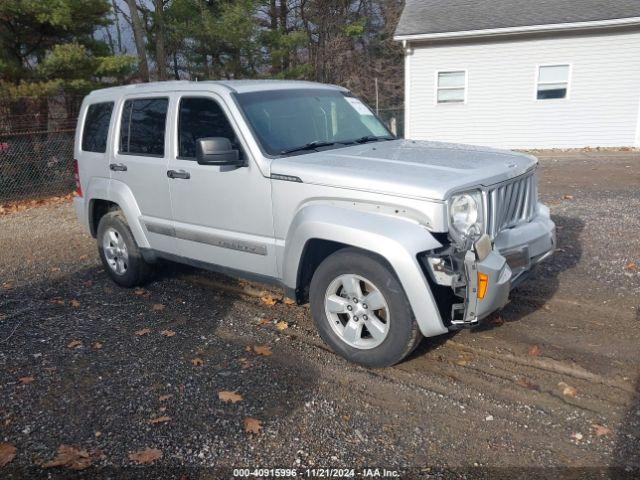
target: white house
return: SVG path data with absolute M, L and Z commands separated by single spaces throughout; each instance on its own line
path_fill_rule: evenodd
M 403 43 L 405 54 L 405 137 L 476 144 L 507 148 L 563 148 L 640 146 L 640 0 L 407 0 L 395 34 L 395 39 Z

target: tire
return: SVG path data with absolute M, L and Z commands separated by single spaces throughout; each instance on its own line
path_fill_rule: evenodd
M 129 288 L 142 285 L 150 279 L 152 274 L 152 266 L 143 259 L 141 252 L 135 241 L 125 218 L 121 211 L 117 210 L 105 214 L 100 220 L 97 231 L 97 242 L 99 254 L 104 268 L 114 282 L 121 286 Z
M 310 287 L 310 300 L 312 315 L 320 336 L 335 352 L 352 362 L 369 367 L 386 367 L 400 362 L 416 348 L 422 338 L 410 305 L 401 285 L 392 269 L 375 255 L 368 252 L 346 247 L 334 253 L 325 259 L 314 272 Z

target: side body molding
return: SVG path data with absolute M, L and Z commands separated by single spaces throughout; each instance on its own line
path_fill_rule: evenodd
M 421 331 L 426 336 L 434 336 L 448 332 L 441 319 L 437 306 L 427 281 L 417 260 L 417 253 L 443 246 L 430 233 L 426 228 L 409 219 L 346 208 L 328 204 L 312 204 L 299 209 L 291 224 L 286 239 L 282 266 L 283 282 L 287 287 L 296 288 L 299 266 L 306 245 L 309 240 L 318 239 L 338 242 L 373 252 L 385 258 L 394 270 L 408 298 Z

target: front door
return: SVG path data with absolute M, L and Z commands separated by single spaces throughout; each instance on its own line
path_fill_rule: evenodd
M 231 269 L 272 277 L 276 275 L 276 269 L 271 201 L 271 181 L 264 177 L 249 153 L 222 100 L 212 95 L 203 95 L 184 94 L 177 96 L 174 150 L 169 161 L 168 173 L 172 177 L 169 181 L 176 239 L 180 255 L 186 258 Z M 229 139 L 245 162 L 245 166 L 239 167 L 201 165 L 196 162 L 196 143 L 199 138 L 224 137 Z

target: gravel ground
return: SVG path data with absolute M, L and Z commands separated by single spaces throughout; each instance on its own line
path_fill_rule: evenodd
M 164 265 L 156 280 L 143 289 L 129 290 L 115 286 L 100 268 L 93 239 L 82 233 L 67 202 L 0 217 L 0 441 L 16 446 L 16 457 L 0 471 L 5 476 L 179 478 L 232 478 L 231 468 L 280 467 L 298 469 L 298 477 L 308 468 L 356 468 L 356 477 L 363 467 L 398 469 L 403 478 L 636 478 L 640 471 L 640 273 L 640 247 L 640 154 L 595 152 L 579 154 L 541 154 L 540 190 L 557 223 L 560 251 L 534 278 L 513 293 L 511 303 L 479 328 L 425 340 L 411 358 L 396 367 L 371 371 L 348 363 L 326 349 L 314 330 L 308 309 L 281 301 L 269 306 L 255 294 L 266 288 L 175 265 Z M 81 451 L 79 457 L 60 461 L 68 465 L 45 468 L 62 443 Z M 162 456 L 142 468 L 129 454 L 148 448 L 157 449 Z M 217 397 L 223 391 L 237 392 L 243 399 L 227 404 Z M 261 421 L 257 434 L 244 431 L 247 418 Z M 282 293 L 267 290 L 265 294 L 279 300 Z

